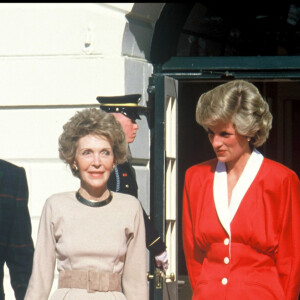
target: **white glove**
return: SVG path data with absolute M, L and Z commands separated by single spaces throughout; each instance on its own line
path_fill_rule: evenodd
M 156 266 L 158 267 L 162 267 L 165 272 L 166 272 L 166 269 L 167 271 L 169 265 L 168 260 L 167 252 L 165 251 L 160 254 L 156 256 L 155 255 Z

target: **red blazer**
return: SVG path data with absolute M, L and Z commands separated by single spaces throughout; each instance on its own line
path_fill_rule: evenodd
M 297 175 L 285 166 L 271 160 L 264 158 L 258 172 L 243 198 L 230 224 L 231 238 L 220 222 L 214 202 L 213 189 L 214 174 L 217 163 L 217 158 L 191 167 L 186 172 L 183 201 L 183 244 L 188 272 L 193 291 L 193 300 L 231 299 L 294 300 L 298 299 L 300 288 L 300 184 Z

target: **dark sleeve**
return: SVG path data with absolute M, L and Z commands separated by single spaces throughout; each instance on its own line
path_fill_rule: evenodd
M 167 249 L 166 248 L 165 244 L 155 228 L 153 222 L 148 217 L 146 213 L 143 208 L 144 222 L 145 222 L 146 240 L 146 244 L 147 248 L 153 256 L 155 256 L 165 251 Z
M 33 253 L 34 252 L 33 243 L 31 236 L 31 222 L 28 207 L 28 188 L 25 170 L 19 167 L 16 182 L 14 183 L 16 188 L 15 209 L 12 226 L 9 236 L 9 240 L 7 252 L 6 263 L 10 273 L 11 280 L 11 284 L 15 294 L 15 298 L 18 300 L 23 300 L 25 295 L 32 269 Z

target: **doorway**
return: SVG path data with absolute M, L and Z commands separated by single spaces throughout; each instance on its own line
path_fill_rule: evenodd
M 154 67 L 154 73 L 150 81 L 149 89 L 153 97 L 153 126 L 151 143 L 154 150 L 151 155 L 151 188 L 152 194 L 151 217 L 163 234 L 166 221 L 164 206 L 165 174 L 164 145 L 164 104 L 163 77 L 166 76 L 178 81 L 178 148 L 177 163 L 178 247 L 177 251 L 178 273 L 178 300 L 191 300 L 191 292 L 188 280 L 182 245 L 181 219 L 182 207 L 181 201 L 185 172 L 188 167 L 215 156 L 208 141 L 206 132 L 195 122 L 195 109 L 198 98 L 204 92 L 224 82 L 235 78 L 249 80 L 257 86 L 268 102 L 273 116 L 273 126 L 266 144 L 259 149 L 266 157 L 282 163 L 295 171 L 299 177 L 300 161 L 300 140 L 297 136 L 300 119 L 299 83 L 300 79 L 300 12 L 299 5 L 291 1 L 281 1 L 272 6 L 255 1 L 248 5 L 242 2 L 237 5 L 232 1 L 221 3 L 214 1 L 201 1 L 197 3 L 166 3 L 156 23 L 151 45 L 150 60 Z M 154 295 L 153 300 L 165 300 L 153 287 Z

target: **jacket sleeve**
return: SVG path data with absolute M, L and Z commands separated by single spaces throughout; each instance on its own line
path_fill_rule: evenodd
M 122 281 L 124 292 L 126 299 L 131 300 L 138 300 L 142 299 L 148 300 L 147 272 L 146 267 L 146 251 L 145 234 L 145 230 L 143 218 L 143 213 L 142 208 L 139 202 L 137 202 L 138 208 L 134 220 L 133 230 L 128 240 L 127 245 L 127 252 L 125 261 L 124 266 Z
M 281 186 L 281 192 L 280 197 L 283 205 L 281 221 L 282 226 L 279 238 L 278 250 L 276 260 L 276 265 L 285 294 L 287 300 L 298 300 L 300 289 L 300 183 L 297 175 L 293 172 L 289 177 L 285 178 Z
M 195 289 L 197 282 L 201 272 L 203 257 L 204 259 L 204 254 L 197 246 L 194 235 L 194 217 L 193 213 L 197 210 L 195 204 L 197 199 L 194 199 L 195 195 L 194 192 L 199 193 L 199 188 L 193 189 L 193 194 L 190 187 L 190 181 L 189 174 L 187 171 L 184 184 L 183 199 L 182 233 L 184 253 L 185 255 L 186 264 L 191 285 L 193 290 Z
M 146 213 L 143 208 L 143 213 L 145 226 L 146 234 L 146 244 L 147 248 L 153 256 L 156 256 L 160 254 L 166 250 L 166 246 L 162 239 L 155 228 L 153 222 L 148 217 Z
M 6 263 L 11 277 L 11 284 L 17 300 L 21 299 L 23 300 L 31 273 L 32 269 L 33 253 L 34 252 L 33 243 L 31 236 L 31 222 L 28 207 L 28 188 L 25 170 L 22 168 L 17 168 L 17 176 L 15 190 L 16 188 L 15 208 L 12 226 L 9 236 L 9 240 L 6 259 Z
M 45 204 L 40 218 L 36 247 L 34 255 L 32 275 L 31 275 L 27 291 L 25 296 L 25 300 L 47 300 L 51 291 L 52 286 L 54 277 L 54 271 L 56 260 L 56 256 L 55 247 L 56 243 L 53 231 L 52 212 L 52 208 L 48 198 Z

